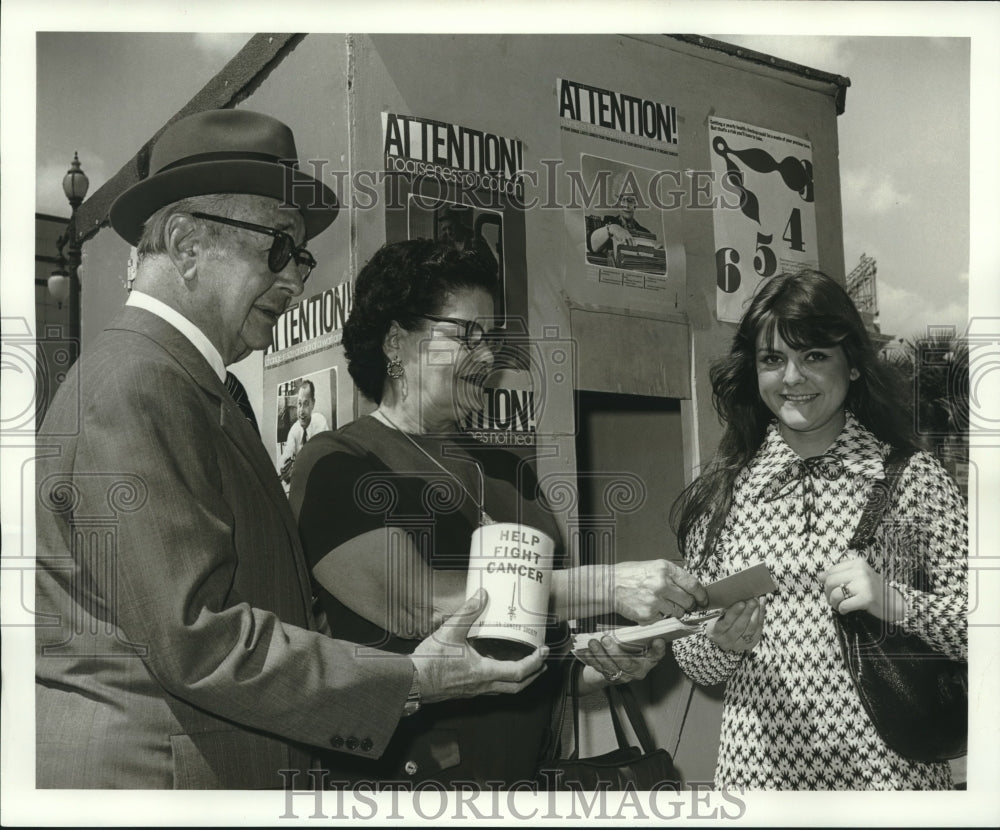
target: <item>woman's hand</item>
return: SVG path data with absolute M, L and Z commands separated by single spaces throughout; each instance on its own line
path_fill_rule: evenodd
M 764 621 L 764 598 L 738 602 L 727 608 L 721 617 L 709 621 L 706 626 L 706 634 L 709 640 L 724 650 L 734 652 L 742 652 L 752 650 L 760 640 Z
M 608 633 L 599 639 L 592 637 L 586 651 L 580 652 L 579 657 L 586 664 L 580 679 L 579 690 L 581 694 L 587 694 L 611 684 L 624 683 L 644 678 L 654 666 L 661 661 L 666 652 L 666 643 L 661 637 L 654 640 L 646 647 L 620 643 Z
M 906 613 L 905 598 L 896 588 L 890 588 L 881 575 L 877 572 L 862 558 L 856 556 L 833 565 L 820 575 L 824 593 L 829 604 L 840 614 L 863 610 L 884 621 L 893 622 L 903 619 Z
M 616 612 L 635 622 L 646 623 L 670 616 L 677 617 L 708 602 L 707 591 L 696 578 L 677 565 L 667 560 L 655 560 L 618 562 L 612 572 L 615 607 Z

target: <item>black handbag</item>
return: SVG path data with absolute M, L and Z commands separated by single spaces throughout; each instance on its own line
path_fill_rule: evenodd
M 656 747 L 633 693 L 627 685 L 606 687 L 604 691 L 608 700 L 618 749 L 591 758 L 580 758 L 579 701 L 578 683 L 580 667 L 574 666 L 569 669 L 573 718 L 574 748 L 567 758 L 553 761 L 540 771 L 538 781 L 540 786 L 547 790 L 564 791 L 628 790 L 643 791 L 668 789 L 676 791 L 680 789 L 679 777 L 671 755 L 667 750 Z M 620 702 L 642 748 L 630 746 L 616 708 Z
M 842 615 L 834 613 L 837 635 L 845 662 L 864 708 L 885 743 L 904 758 L 925 763 L 940 762 L 962 756 L 966 753 L 968 721 L 967 662 L 953 660 L 932 649 L 919 637 L 892 631 L 892 626 L 866 612 L 856 611 Z M 886 462 L 886 482 L 876 482 L 876 488 L 866 506 L 849 547 L 860 551 L 871 542 L 884 514 L 891 493 L 910 457 L 894 451 Z M 921 587 L 927 584 L 920 575 Z

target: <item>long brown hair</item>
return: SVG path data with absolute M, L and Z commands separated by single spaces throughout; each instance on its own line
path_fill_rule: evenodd
M 792 349 L 843 347 L 849 366 L 858 370 L 859 376 L 850 386 L 844 406 L 878 439 L 895 447 L 914 449 L 912 421 L 898 375 L 879 359 L 861 317 L 846 291 L 830 277 L 818 271 L 807 270 L 773 277 L 761 286 L 737 327 L 729 355 L 715 362 L 710 369 L 714 406 L 725 428 L 716 454 L 704 473 L 683 491 L 671 508 L 671 521 L 676 530 L 681 550 L 686 554 L 691 530 L 704 515 L 708 514 L 707 542 L 700 558 L 702 562 L 710 555 L 732 503 L 733 486 L 739 473 L 754 457 L 774 416 L 759 396 L 756 362 L 757 341 L 761 333 L 771 343 L 776 331 Z

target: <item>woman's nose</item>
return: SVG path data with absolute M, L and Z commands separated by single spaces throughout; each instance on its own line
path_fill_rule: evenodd
M 796 383 L 802 380 L 803 376 L 799 366 L 795 360 L 789 360 L 786 365 L 784 375 L 784 382 L 788 384 Z

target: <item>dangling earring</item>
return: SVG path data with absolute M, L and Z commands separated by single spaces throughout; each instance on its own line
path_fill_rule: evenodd
M 403 377 L 404 373 L 404 369 L 398 355 L 394 355 L 389 361 L 387 365 L 387 375 L 391 378 L 397 380 Z

